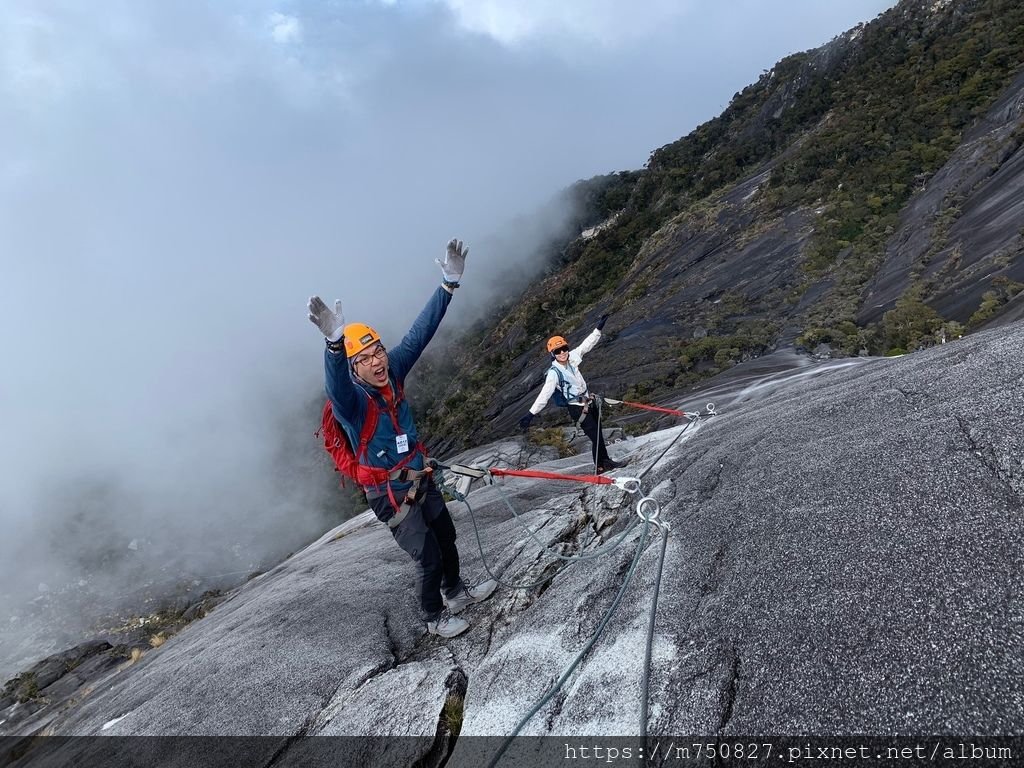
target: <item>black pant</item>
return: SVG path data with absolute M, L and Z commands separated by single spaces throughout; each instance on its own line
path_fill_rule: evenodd
M 461 589 L 459 555 L 456 545 L 456 530 L 442 495 L 431 480 L 427 480 L 427 488 L 418 502 L 411 507 L 404 520 L 391 532 L 399 546 L 414 559 L 417 567 L 420 604 L 425 620 L 429 621 L 437 618 L 443 610 L 442 589 L 447 597 L 454 597 Z M 371 507 L 378 518 L 386 521 L 392 517 L 394 510 L 388 495 L 369 500 Z
M 598 402 L 592 402 L 589 407 L 580 427 L 592 442 L 592 455 L 597 466 L 603 466 L 608 459 L 608 455 L 599 421 L 600 406 Z M 578 423 L 583 410 L 582 406 L 571 404 L 567 406 L 571 418 L 574 423 Z

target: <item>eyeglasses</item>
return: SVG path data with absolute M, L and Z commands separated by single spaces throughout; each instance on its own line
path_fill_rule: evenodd
M 352 358 L 352 365 L 363 364 L 372 364 L 374 360 L 380 360 L 386 358 L 386 348 L 382 345 L 378 345 L 375 349 L 367 353 Z
M 568 353 L 570 351 L 568 347 L 561 347 L 551 351 L 555 355 L 559 355 L 564 353 Z

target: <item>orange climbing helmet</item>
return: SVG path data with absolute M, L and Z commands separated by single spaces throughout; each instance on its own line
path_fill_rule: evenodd
M 346 357 L 351 358 L 374 343 L 380 342 L 380 337 L 376 330 L 366 324 L 358 323 L 351 323 L 345 326 L 344 333 Z
M 546 344 L 547 351 L 552 354 L 555 349 L 569 346 L 565 338 L 561 336 L 554 336 L 549 338 Z

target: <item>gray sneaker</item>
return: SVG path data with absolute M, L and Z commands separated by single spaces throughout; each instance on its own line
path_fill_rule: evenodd
M 429 633 L 445 638 L 452 638 L 464 632 L 470 628 L 470 624 L 466 620 L 459 617 L 453 616 L 448 612 L 444 612 L 436 619 L 432 621 L 427 621 L 427 629 Z
M 474 586 L 466 586 L 453 598 L 444 597 L 444 602 L 450 613 L 456 614 L 465 609 L 468 605 L 480 602 L 490 597 L 497 587 L 497 582 L 493 579 L 489 579 Z

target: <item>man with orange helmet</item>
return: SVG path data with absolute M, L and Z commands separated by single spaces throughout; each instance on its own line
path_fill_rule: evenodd
M 556 335 L 548 339 L 545 346 L 552 360 L 541 390 L 528 412 L 518 423 L 524 431 L 528 429 L 535 415 L 539 414 L 552 398 L 556 404 L 567 408 L 573 422 L 579 425 L 592 442 L 594 463 L 598 473 L 625 465 L 610 458 L 607 452 L 599 418 L 599 405 L 592 407 L 592 397 L 579 367 L 583 356 L 595 347 L 602 335 L 602 330 L 608 317 L 607 313 L 601 316 L 594 330 L 580 345 L 572 350 L 564 337 Z
M 309 318 L 326 338 L 325 365 L 326 389 L 336 421 L 340 424 L 367 475 L 382 478 L 363 487 L 375 516 L 389 526 L 396 541 L 417 563 L 420 605 L 429 633 L 451 638 L 470 628 L 468 622 L 456 615 L 470 604 L 488 598 L 497 586 L 493 579 L 471 587 L 461 581 L 455 527 L 442 496 L 426 468 L 425 455 L 403 387 L 407 375 L 435 333 L 460 282 L 468 250 L 454 238 L 447 245 L 444 261 L 438 260 L 444 279 L 399 345 L 387 351 L 378 333 L 369 325 L 344 322 L 339 299 L 332 310 L 317 296 L 309 298 Z

